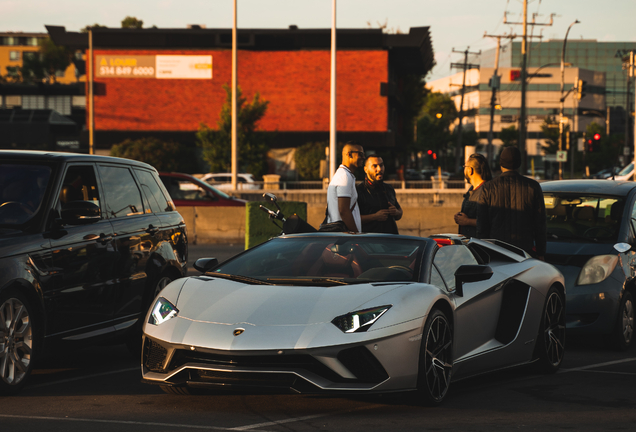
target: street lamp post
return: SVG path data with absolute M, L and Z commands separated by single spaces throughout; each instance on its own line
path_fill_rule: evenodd
M 563 122 L 564 100 L 563 94 L 564 88 L 564 76 L 565 58 L 566 44 L 568 35 L 571 28 L 574 24 L 580 23 L 580 21 L 576 20 L 568 27 L 563 43 L 561 60 L 560 65 L 561 74 L 560 89 L 559 121 L 559 151 L 562 151 L 563 147 Z M 559 180 L 562 180 L 562 163 L 563 162 L 559 161 Z

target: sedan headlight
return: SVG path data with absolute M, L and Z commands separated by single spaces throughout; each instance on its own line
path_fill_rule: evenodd
M 343 315 L 337 317 L 332 320 L 332 323 L 342 331 L 346 333 L 361 332 L 367 331 L 371 326 L 374 323 L 387 311 L 392 307 L 390 305 L 353 312 Z
M 167 321 L 172 318 L 176 317 L 179 311 L 174 305 L 164 298 L 160 297 L 156 302 L 152 309 L 148 322 L 150 324 L 159 325 Z
M 614 269 L 618 261 L 618 255 L 599 255 L 588 260 L 581 270 L 577 279 L 576 285 L 587 285 L 601 282 L 607 278 Z

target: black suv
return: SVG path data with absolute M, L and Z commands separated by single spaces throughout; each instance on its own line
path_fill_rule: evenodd
M 132 350 L 140 346 L 141 322 L 156 294 L 169 282 L 185 275 L 187 258 L 187 238 L 184 220 L 176 210 L 155 169 L 147 164 L 125 159 L 77 154 L 22 151 L 0 151 L 0 394 L 14 394 L 23 387 L 36 361 L 53 344 L 74 343 L 117 338 L 128 343 Z

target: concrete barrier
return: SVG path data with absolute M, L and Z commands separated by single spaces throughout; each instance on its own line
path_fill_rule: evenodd
M 400 234 L 423 237 L 440 233 L 457 233 L 457 227 L 452 216 L 460 210 L 464 190 L 411 190 L 407 189 L 403 192 L 396 190 L 398 200 L 405 214 L 397 223 Z M 194 244 L 203 243 L 245 244 L 245 207 L 177 207 L 184 219 L 188 229 L 189 241 Z M 321 190 L 272 190 L 280 201 L 298 201 L 307 203 L 307 221 L 317 228 L 324 219 L 326 206 L 326 192 Z M 262 194 L 266 191 L 261 190 L 256 193 L 247 191 L 234 194 L 238 197 L 251 201 L 263 201 Z M 267 217 L 263 212 L 263 218 Z

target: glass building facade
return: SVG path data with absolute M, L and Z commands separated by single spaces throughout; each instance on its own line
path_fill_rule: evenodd
M 623 55 L 629 55 L 629 50 L 636 50 L 636 42 L 599 42 L 595 40 L 586 40 L 568 39 L 566 44 L 565 61 L 575 67 L 606 73 L 606 104 L 610 107 L 625 107 L 627 102 L 627 70 L 623 69 Z M 549 41 L 528 43 L 528 67 L 539 67 L 547 65 L 554 67 L 559 67 L 561 60 L 563 40 L 547 40 Z M 502 46 L 499 67 L 521 67 L 522 60 L 521 51 L 521 42 L 511 42 Z M 483 67 L 494 67 L 496 48 L 483 52 L 481 56 L 470 59 L 470 63 L 478 63 Z M 633 105 L 633 99 L 630 95 L 630 105 Z M 633 95 L 633 88 L 629 91 Z

